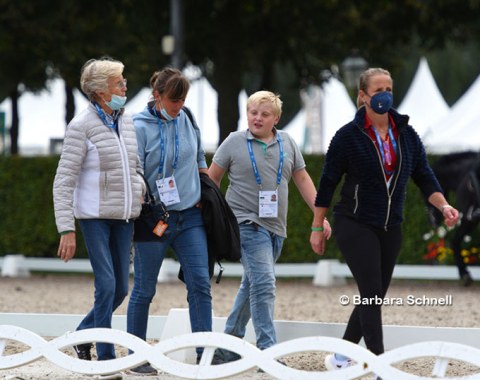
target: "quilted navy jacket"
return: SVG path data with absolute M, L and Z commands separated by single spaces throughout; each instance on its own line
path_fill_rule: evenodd
M 315 207 L 330 207 L 336 187 L 344 175 L 344 181 L 340 195 L 340 199 L 334 208 L 334 214 L 339 214 L 351 217 L 362 223 L 385 229 L 400 224 L 403 220 L 403 210 L 408 181 L 410 176 L 426 198 L 435 192 L 443 192 L 428 163 L 424 147 L 417 133 L 408 123 L 409 116 L 399 114 L 396 110 L 392 109 L 388 112 L 392 116 L 398 131 L 397 158 L 396 169 L 389 188 L 387 186 L 380 155 L 375 145 L 364 128 L 366 108 L 362 107 L 357 112 L 353 121 L 340 128 L 332 139 L 326 156 L 315 202 Z

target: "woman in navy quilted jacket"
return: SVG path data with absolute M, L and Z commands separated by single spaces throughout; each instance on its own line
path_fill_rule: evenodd
M 321 227 L 336 188 L 342 178 L 344 179 L 339 201 L 334 208 L 335 224 L 334 229 L 337 244 L 356 281 L 362 302 L 354 307 L 343 338 L 357 344 L 363 336 L 367 348 L 378 355 L 384 352 L 381 315 L 381 301 L 386 294 L 400 249 L 402 238 L 401 225 L 407 182 L 411 178 L 431 204 L 441 211 L 447 226 L 452 226 L 458 222 L 458 211 L 448 204 L 428 163 L 424 147 L 418 135 L 408 123 L 408 116 L 399 114 L 393 107 L 393 82 L 389 72 L 380 68 L 370 68 L 360 76 L 357 102 L 358 110 L 353 121 L 339 129 L 330 143 L 317 193 L 310 242 L 313 249 L 317 254 L 323 254 L 325 241 L 322 237 L 323 232 L 316 227 Z M 325 363 L 328 369 L 338 369 L 352 365 L 353 360 L 338 354 L 326 356 Z

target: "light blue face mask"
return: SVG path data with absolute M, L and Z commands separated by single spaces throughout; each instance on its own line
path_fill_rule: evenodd
M 160 111 L 161 115 L 166 119 L 164 120 L 171 121 L 175 119 L 169 115 L 166 110 L 162 107 Z
M 113 94 L 111 100 L 109 101 L 105 101 L 105 103 L 110 109 L 115 110 L 119 110 L 124 107 L 125 103 L 126 103 L 127 97 L 125 96 L 120 96 Z

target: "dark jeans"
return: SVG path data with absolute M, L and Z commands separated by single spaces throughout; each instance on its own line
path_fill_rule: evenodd
M 378 297 L 383 298 L 386 294 L 391 281 L 394 268 L 401 246 L 402 237 L 401 226 L 396 226 L 388 229 L 388 231 L 359 223 L 348 217 L 336 215 L 334 232 L 337 244 L 351 271 L 356 282 L 362 300 Z M 384 352 L 382 327 L 381 306 L 373 303 L 365 305 L 356 305 L 351 315 L 343 338 L 354 343 L 358 343 L 363 338 L 368 349 L 375 354 L 380 354 Z

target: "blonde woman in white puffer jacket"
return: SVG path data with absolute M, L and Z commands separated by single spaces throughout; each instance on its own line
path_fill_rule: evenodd
M 90 100 L 88 107 L 73 119 L 68 125 L 53 188 L 55 216 L 60 239 L 57 255 L 66 262 L 74 257 L 76 248 L 75 218 L 79 222 L 95 278 L 95 295 L 94 306 L 78 326 L 77 330 L 96 327 L 110 328 L 113 311 L 122 303 L 128 292 L 131 238 L 133 234 L 133 221 L 140 213 L 144 184 L 138 173 L 140 169 L 137 154 L 136 135 L 131 118 L 122 113 L 126 98 L 127 82 L 123 75 L 124 65 L 119 61 L 103 58 L 98 60 L 92 59 L 86 62 L 82 69 L 81 88 Z M 115 350 L 112 344 L 96 343 L 98 360 L 115 359 Z M 92 344 L 74 346 L 79 358 L 90 361 Z

